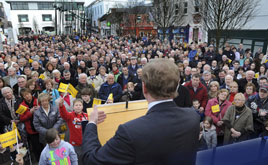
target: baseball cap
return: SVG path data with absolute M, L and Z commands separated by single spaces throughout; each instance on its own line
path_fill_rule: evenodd
M 259 87 L 261 88 L 258 89 L 262 90 L 265 90 L 267 93 L 268 89 L 268 84 L 265 84 Z

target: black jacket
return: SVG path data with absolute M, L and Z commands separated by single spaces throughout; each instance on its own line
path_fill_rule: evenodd
M 9 121 L 13 120 L 11 116 L 10 110 L 9 109 L 5 101 L 5 98 L 1 98 L 3 99 L 0 99 L 0 120 L 4 125 L 8 125 L 12 123 Z M 15 96 L 15 101 L 14 108 L 15 112 L 17 110 L 19 106 L 22 101 L 20 98 L 16 97 Z M 18 115 L 17 112 L 16 115 Z

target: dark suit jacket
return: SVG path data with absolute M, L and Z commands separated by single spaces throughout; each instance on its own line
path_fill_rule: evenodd
M 183 108 L 177 107 L 173 101 L 158 104 L 154 106 L 148 111 L 146 115 L 121 125 L 119 127 L 114 137 L 112 138 L 102 147 L 98 139 L 97 127 L 95 124 L 91 123 L 87 125 L 84 133 L 82 146 L 83 154 L 83 160 L 84 164 L 126 164 L 161 165 L 180 164 L 184 165 L 195 164 L 196 151 L 198 144 L 199 128 L 200 130 L 199 121 L 199 116 L 192 108 Z
M 178 105 L 176 106 L 183 107 L 192 107 L 192 103 L 190 98 L 190 94 L 188 89 L 182 85 L 180 85 L 177 91 L 178 92 L 178 96 L 172 100 L 174 100 L 174 102 Z

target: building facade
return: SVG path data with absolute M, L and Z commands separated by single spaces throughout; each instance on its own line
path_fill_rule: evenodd
M 37 34 L 49 32 L 59 34 L 69 34 L 75 32 L 80 32 L 79 29 L 83 25 L 84 19 L 83 12 L 84 14 L 84 0 L 44 0 L 46 1 L 40 0 L 29 0 L 25 1 L 21 0 L 6 0 L 6 2 L 10 4 L 10 9 L 11 19 L 12 25 L 15 30 L 17 34 L 24 34 L 35 33 Z

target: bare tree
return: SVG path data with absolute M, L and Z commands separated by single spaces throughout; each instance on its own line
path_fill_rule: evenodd
M 38 24 L 34 16 L 33 20 L 33 24 L 34 32 L 37 33 L 38 33 Z
M 259 3 L 259 0 L 202 0 L 201 5 L 201 12 L 200 10 L 203 20 L 203 22 L 208 31 L 211 30 L 215 30 L 216 34 L 215 33 L 216 47 L 218 51 L 218 47 L 219 49 L 222 31 L 227 30 L 237 30 L 242 28 L 245 24 L 249 22 L 256 13 L 256 10 Z
M 179 26 L 183 24 L 184 23 L 183 19 L 184 15 L 183 5 L 184 0 L 153 0 L 153 6 L 151 9 L 150 13 L 151 17 L 154 22 L 158 27 L 158 28 L 162 30 L 164 38 L 165 38 L 166 33 L 167 29 L 173 26 Z

